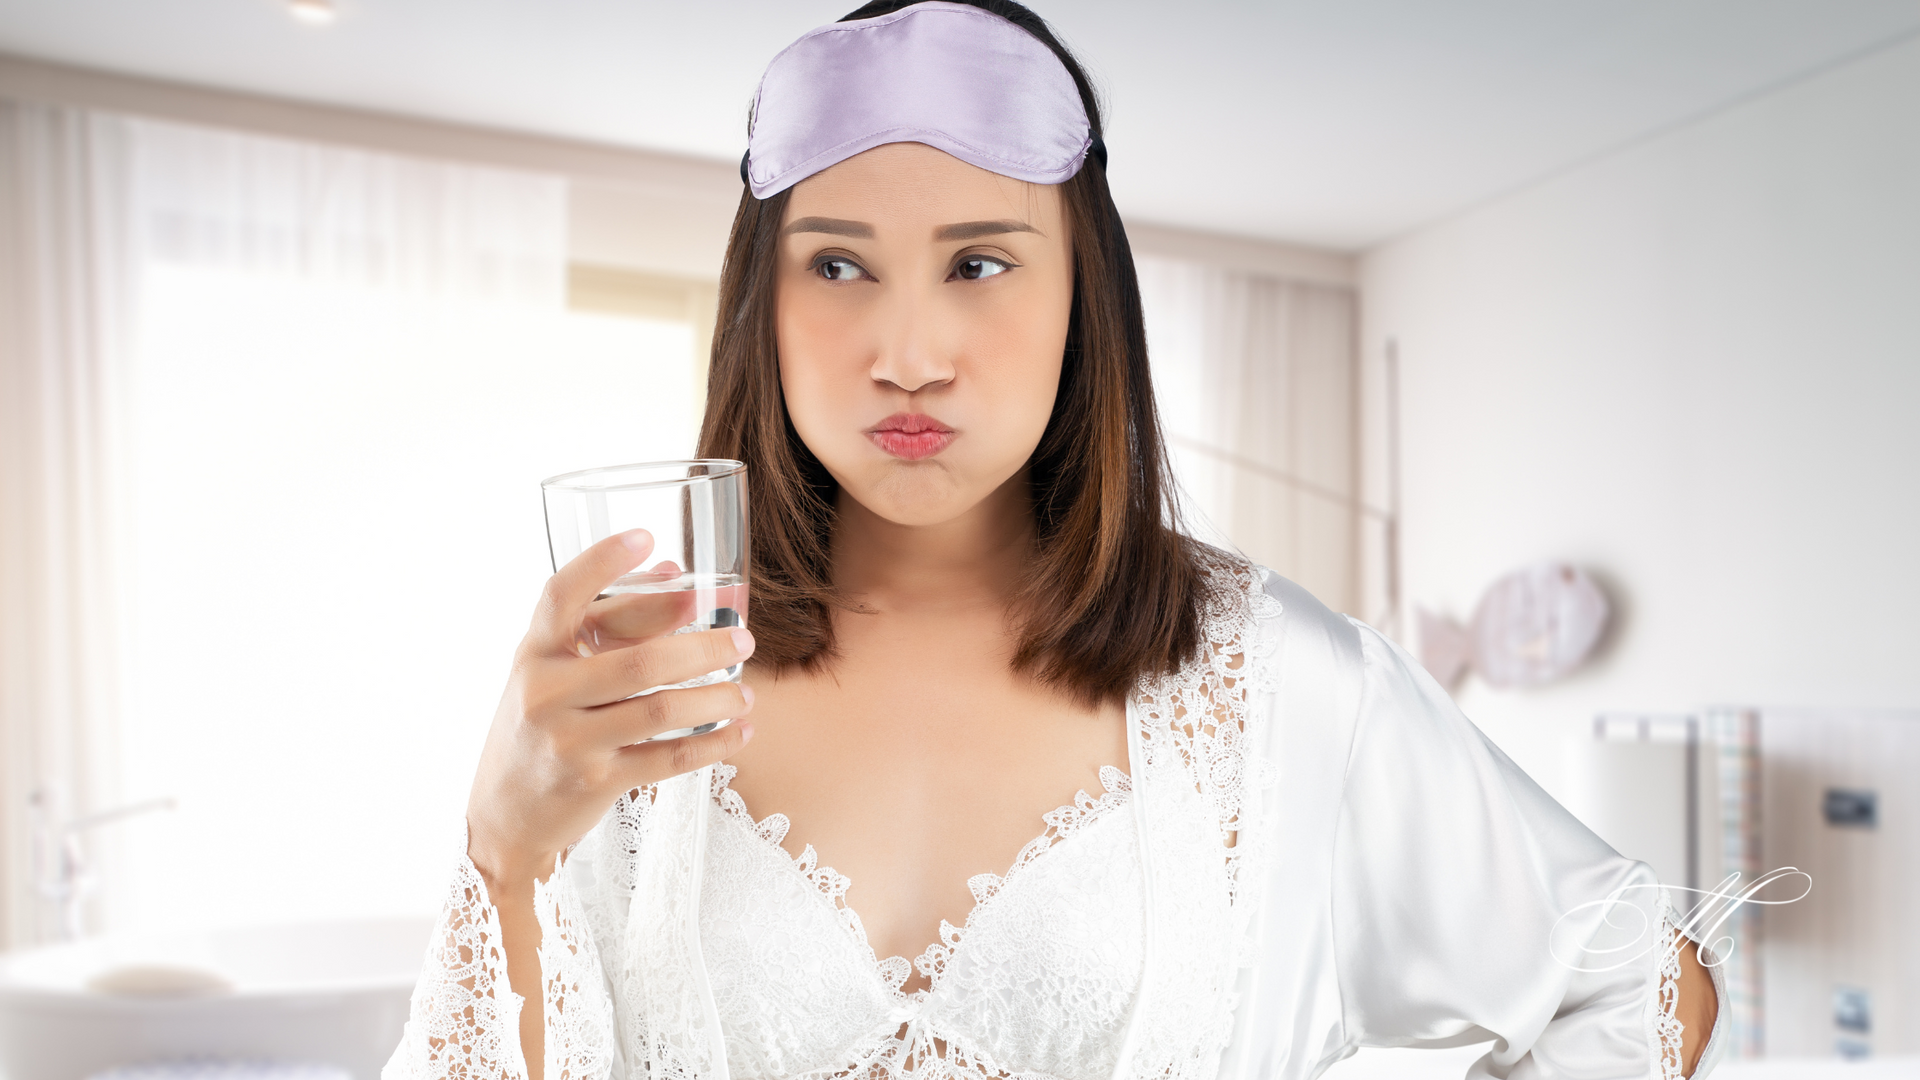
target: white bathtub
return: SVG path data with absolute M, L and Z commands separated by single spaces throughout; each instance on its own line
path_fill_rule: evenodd
M 410 993 L 432 929 L 431 920 L 405 919 L 255 927 L 166 940 L 99 939 L 0 956 L 0 1075 L 9 1080 L 79 1080 L 119 1064 L 188 1057 L 324 1063 L 344 1067 L 358 1080 L 373 1080 L 400 1037 Z M 103 993 L 89 987 L 118 972 L 123 983 L 141 970 L 148 981 L 181 983 L 172 994 Z

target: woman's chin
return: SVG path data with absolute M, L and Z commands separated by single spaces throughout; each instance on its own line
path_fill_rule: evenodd
M 852 487 L 843 485 L 843 490 L 872 514 L 895 525 L 910 527 L 938 526 L 960 518 L 979 505 L 994 490 L 990 486 L 964 484 L 944 469 L 931 467 L 932 461 L 912 463 L 908 468 L 890 469 L 871 483 Z

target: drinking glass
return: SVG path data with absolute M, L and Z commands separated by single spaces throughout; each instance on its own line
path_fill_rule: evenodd
M 552 563 L 556 572 L 588 546 L 608 536 L 636 528 L 648 530 L 655 545 L 645 564 L 613 581 L 599 598 L 628 593 L 692 593 L 694 600 L 694 620 L 673 632 L 678 633 L 746 625 L 748 566 L 747 500 L 744 463 L 723 458 L 620 465 L 567 473 L 541 481 Z M 736 664 L 683 682 L 654 688 L 636 695 L 739 679 L 742 665 Z M 660 733 L 649 742 L 709 732 L 730 720 Z M 584 650 L 595 651 L 603 644 L 598 639 L 581 641 Z

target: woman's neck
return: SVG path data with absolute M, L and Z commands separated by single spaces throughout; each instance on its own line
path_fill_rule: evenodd
M 838 498 L 833 553 L 835 585 L 866 609 L 881 613 L 988 605 L 1004 608 L 1014 596 L 1031 549 L 1034 520 L 1024 471 L 960 517 L 934 525 L 904 525 L 882 518 L 841 491 Z

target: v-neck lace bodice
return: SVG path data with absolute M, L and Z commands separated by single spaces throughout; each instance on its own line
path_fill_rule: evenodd
M 1118 767 L 1108 766 L 1099 770 L 1102 793 L 1097 797 L 1080 790 L 1071 801 L 1041 816 L 1042 831 L 1020 849 L 1006 874 L 983 873 L 970 877 L 966 883 L 974 903 L 961 927 L 941 919 L 937 936 L 912 961 L 902 955 L 880 958 L 871 943 L 859 914 L 846 902 L 852 880 L 823 863 L 810 843 L 795 857 L 783 846 L 790 829 L 790 819 L 777 811 L 757 821 L 730 783 L 737 772 L 732 765 L 715 766 L 712 783 L 714 801 L 731 825 L 789 857 L 793 871 L 812 884 L 835 913 L 856 947 L 871 959 L 879 982 L 900 995 L 900 1001 L 920 1000 L 939 985 L 955 950 L 974 922 L 1016 875 L 1046 852 L 1126 803 L 1132 781 Z M 932 984 L 924 990 L 904 991 L 916 971 Z
M 932 981 L 927 989 L 903 992 L 910 965 L 903 957 L 877 958 L 845 896 L 848 880 L 820 864 L 809 847 L 797 859 L 776 843 L 786 824 L 777 816 L 755 823 L 732 792 L 717 782 L 702 898 L 701 942 L 734 1077 L 919 1075 L 957 1069 L 963 1059 L 988 1077 L 1022 1071 L 1105 1080 L 1140 974 L 1141 896 L 1126 774 L 1109 768 L 1107 793 L 1084 797 L 1048 815 L 1046 832 L 1025 847 L 1007 875 L 981 874 L 970 881 L 977 902 L 961 928 L 942 922 L 940 936 L 911 965 Z M 1221 862 L 1211 865 L 1213 893 L 1224 901 L 1227 886 Z M 1202 822 L 1188 807 L 1189 825 Z

